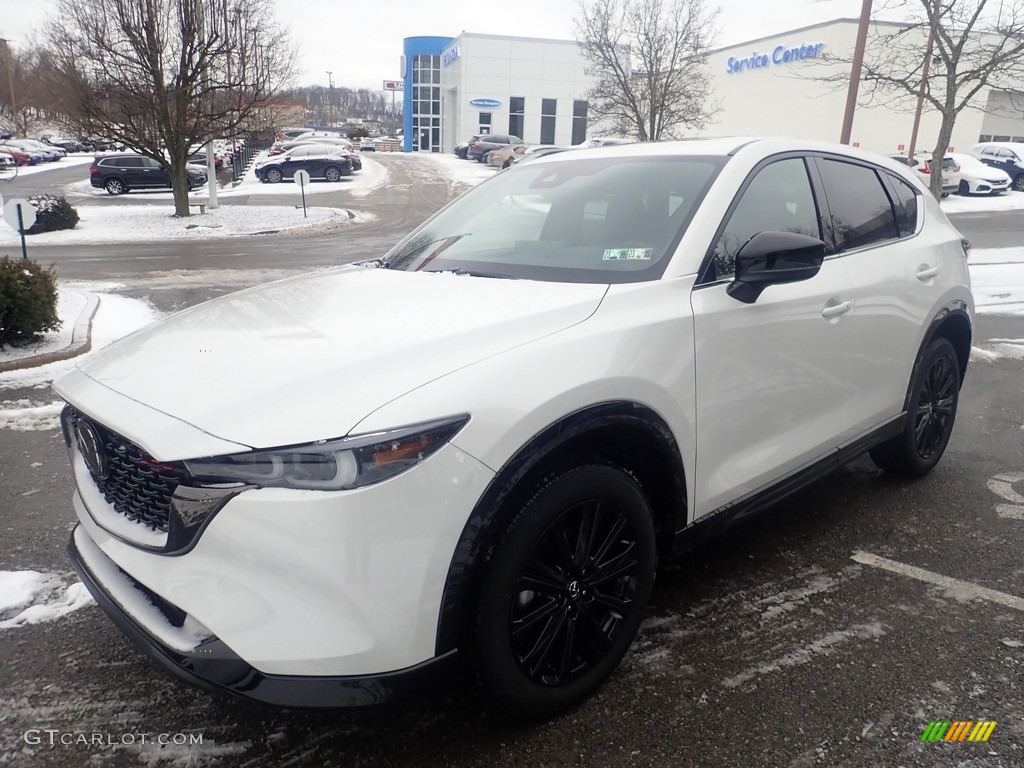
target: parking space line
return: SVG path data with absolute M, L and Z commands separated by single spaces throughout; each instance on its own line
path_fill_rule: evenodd
M 857 551 L 850 557 L 856 562 L 885 570 L 956 591 L 969 597 L 982 599 L 1024 612 L 1024 598 L 983 587 L 970 582 L 964 581 L 881 557 L 867 552 Z

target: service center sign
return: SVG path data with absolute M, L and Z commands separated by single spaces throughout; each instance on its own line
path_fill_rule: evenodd
M 499 100 L 491 98 L 476 98 L 469 102 L 472 107 L 479 108 L 487 108 L 492 109 L 501 107 L 502 102 Z
M 776 46 L 770 54 L 764 54 L 754 51 L 750 57 L 742 58 L 729 57 L 727 61 L 727 72 L 731 74 L 748 70 L 765 68 L 775 65 L 789 64 L 801 60 L 818 57 L 824 47 L 823 42 L 809 44 L 805 43 L 795 47 L 790 47 L 781 44 Z

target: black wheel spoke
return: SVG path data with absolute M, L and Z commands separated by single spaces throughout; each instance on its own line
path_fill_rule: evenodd
M 576 655 L 576 639 L 575 635 L 577 622 L 578 621 L 569 613 L 566 624 L 562 652 L 558 670 L 556 677 L 559 684 L 568 681 L 570 674 L 573 670 L 573 665 Z
M 598 549 L 592 556 L 591 560 L 595 565 L 600 565 L 611 548 L 619 538 L 626 525 L 626 520 L 624 516 L 619 513 Z
M 564 609 L 564 605 L 560 602 L 555 600 L 550 600 L 540 607 L 534 610 L 530 613 L 520 618 L 512 620 L 512 632 L 513 636 L 519 635 L 524 632 L 534 627 L 537 623 L 548 619 L 559 611 Z
M 566 583 L 564 575 L 552 570 L 542 563 L 536 562 L 529 565 L 520 576 L 517 582 L 517 592 L 530 589 L 546 594 L 560 594 L 565 587 Z
M 588 581 L 593 587 L 633 572 L 638 568 L 639 562 L 635 555 L 636 549 L 636 542 L 630 541 L 621 552 L 598 567 Z
M 578 567 L 582 567 L 590 554 L 592 549 L 598 520 L 601 514 L 600 502 L 598 500 L 591 511 L 584 510 L 581 515 L 574 556 L 574 564 Z
M 522 662 L 529 668 L 532 676 L 536 677 L 547 661 L 555 643 L 567 620 L 568 614 L 568 608 L 563 608 L 558 615 L 550 618 L 542 630 L 531 650 L 522 658 Z
M 632 603 L 630 599 L 607 594 L 594 589 L 593 596 L 593 601 L 620 613 L 625 614 L 629 609 Z

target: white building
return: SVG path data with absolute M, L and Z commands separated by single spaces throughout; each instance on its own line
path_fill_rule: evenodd
M 587 62 L 576 42 L 464 33 L 455 38 L 406 38 L 403 62 L 406 151 L 451 151 L 454 145 L 478 133 L 515 134 L 529 143 L 575 144 L 602 131 L 587 124 L 586 92 L 592 81 L 586 74 Z M 760 135 L 839 141 L 845 107 L 849 66 L 834 59 L 849 60 L 853 55 L 858 23 L 856 19 L 839 19 L 715 50 L 708 57 L 708 73 L 712 81 L 712 101 L 719 109 L 709 126 L 691 136 Z M 988 87 L 977 94 L 974 105 L 959 114 L 950 144 L 952 151 L 964 151 L 980 141 L 1024 141 L 1024 85 L 1016 97 Z M 910 143 L 916 100 L 910 95 L 892 103 L 866 105 L 863 97 L 854 117 L 851 144 L 886 154 L 900 152 Z M 939 126 L 939 114 L 925 102 L 916 144 L 923 152 L 934 148 Z M 875 22 L 869 41 L 900 26 L 887 22 Z M 826 82 L 827 77 L 837 75 L 841 83 Z

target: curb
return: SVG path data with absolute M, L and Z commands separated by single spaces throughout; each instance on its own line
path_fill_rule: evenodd
M 91 324 L 99 305 L 99 296 L 89 292 L 86 304 L 75 322 L 71 342 L 62 349 L 18 359 L 0 363 L 0 373 L 30 368 L 68 359 L 88 352 L 91 348 Z

